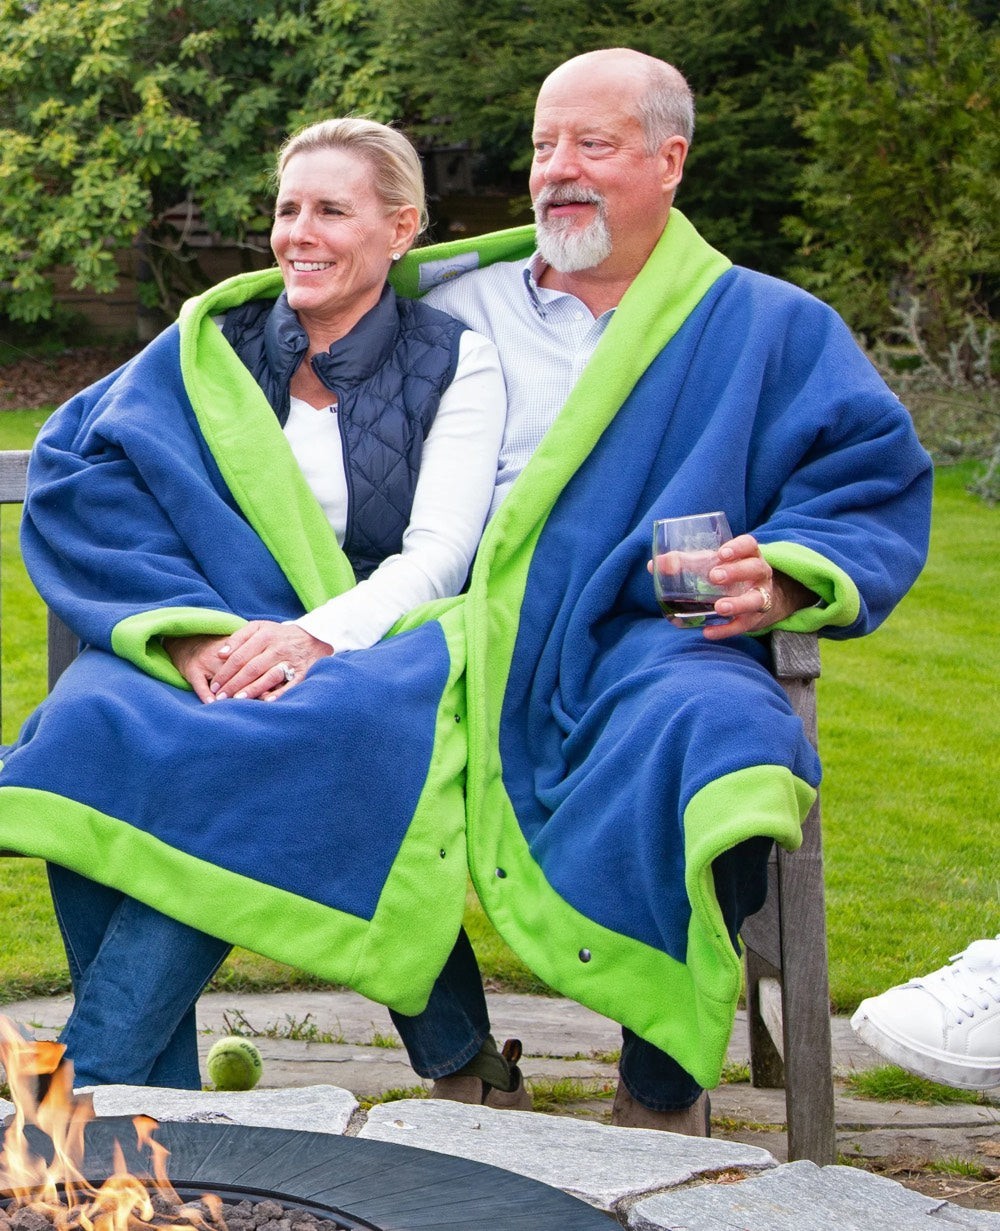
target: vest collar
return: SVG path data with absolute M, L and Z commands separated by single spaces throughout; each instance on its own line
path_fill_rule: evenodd
M 365 379 L 382 366 L 391 352 L 399 327 L 397 304 L 394 290 L 387 283 L 377 304 L 361 318 L 347 335 L 331 345 L 328 351 L 314 356 L 312 362 L 313 369 L 326 387 L 332 390 Z M 288 304 L 286 295 L 283 291 L 276 301 L 267 321 L 264 341 L 267 364 L 286 384 L 308 347 L 308 337 L 297 316 Z

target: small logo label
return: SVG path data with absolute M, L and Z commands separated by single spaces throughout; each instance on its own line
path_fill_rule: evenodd
M 421 293 L 425 292 L 450 280 L 455 277 L 479 267 L 479 252 L 471 251 L 451 257 L 424 263 L 419 266 L 418 288 Z

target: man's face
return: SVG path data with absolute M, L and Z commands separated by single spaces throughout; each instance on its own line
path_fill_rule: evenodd
M 632 278 L 643 265 L 665 226 L 673 191 L 679 181 L 686 145 L 679 137 L 651 155 L 647 149 L 635 106 L 644 86 L 610 62 L 590 65 L 570 64 L 555 72 L 541 88 L 536 109 L 533 137 L 535 151 L 530 176 L 530 187 L 536 216 L 538 247 L 544 259 L 557 270 L 569 273 L 604 265 Z

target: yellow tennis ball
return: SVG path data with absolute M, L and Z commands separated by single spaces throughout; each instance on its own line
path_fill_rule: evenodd
M 236 1036 L 228 1036 L 217 1041 L 211 1048 L 207 1057 L 207 1072 L 215 1088 L 221 1091 L 240 1091 L 253 1089 L 261 1078 L 263 1066 L 261 1054 L 255 1045 L 248 1039 Z

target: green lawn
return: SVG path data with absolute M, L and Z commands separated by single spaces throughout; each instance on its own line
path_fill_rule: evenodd
M 976 602 L 993 570 L 1000 514 L 967 495 L 968 466 L 938 472 L 931 558 L 917 586 L 883 628 L 863 641 L 823 644 L 823 675 L 820 685 L 820 739 L 826 774 L 822 793 L 827 870 L 832 994 L 836 1007 L 849 1010 L 863 996 L 940 963 L 975 936 L 1000 932 L 1000 831 L 996 793 L 996 763 L 1000 732 L 997 679 L 1000 661 L 1000 620 Z M 36 860 L 0 859 L 0 908 L 5 942 L 0 949 L 0 1002 L 67 986 L 64 961 L 45 887 L 44 870 Z M 19 565 L 15 510 L 5 510 L 2 527 L 4 586 L 3 731 L 7 740 L 44 692 L 41 607 Z M 496 936 L 471 895 L 467 919 L 486 976 L 510 987 L 539 990 L 537 983 Z M 317 982 L 242 951 L 225 966 L 220 978 L 225 985 L 266 987 Z M 0 448 L 27 447 L 44 416 L 39 412 L 6 412 L 0 415 Z
M 1000 814 L 997 767 L 1000 744 L 1000 626 L 990 596 L 997 577 L 996 550 L 1000 537 L 1000 508 L 988 508 L 964 491 L 971 472 L 964 466 L 938 471 L 930 559 L 913 590 L 880 630 L 860 641 L 824 645 L 820 694 L 820 739 L 825 768 L 823 803 L 833 998 L 844 1009 L 875 989 L 941 964 L 976 936 L 1000 933 Z

